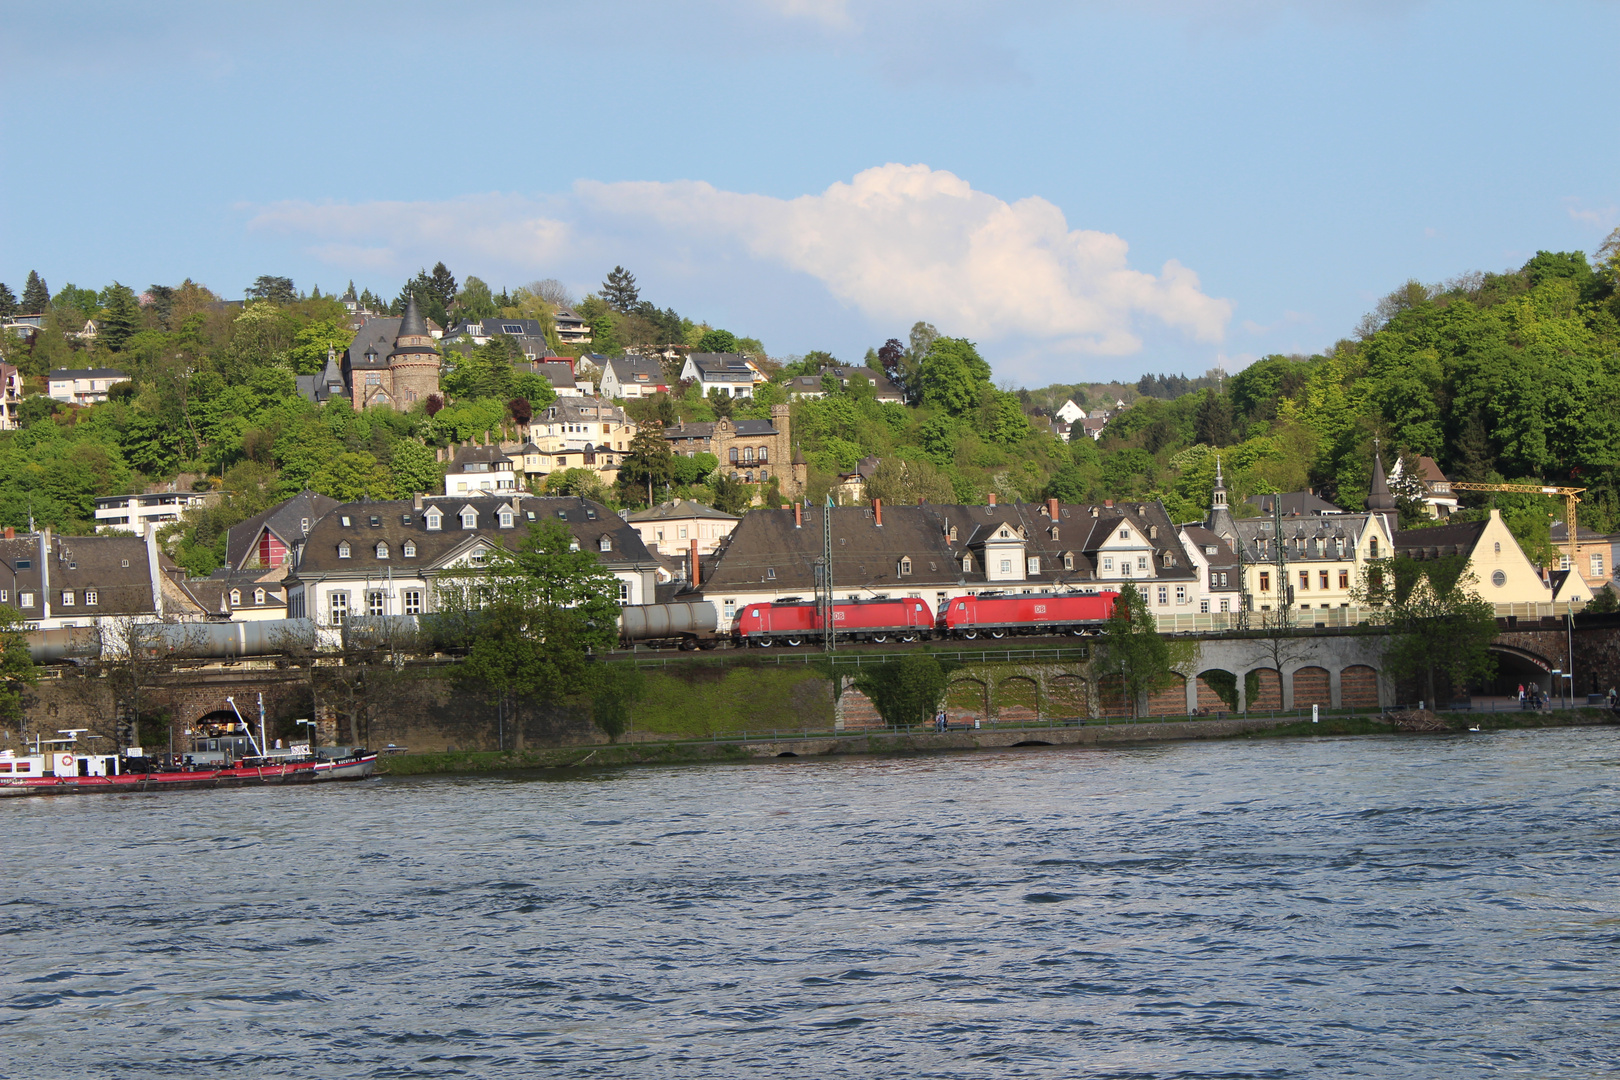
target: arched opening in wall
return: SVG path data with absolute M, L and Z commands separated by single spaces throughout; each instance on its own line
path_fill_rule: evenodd
M 198 737 L 217 737 L 228 734 L 241 733 L 243 726 L 231 709 L 208 711 L 189 726 Z M 256 729 L 252 734 L 257 737 Z
M 950 721 L 954 724 L 966 723 L 970 724 L 974 721 L 988 719 L 987 685 L 978 679 L 962 678 L 951 681 L 946 692 L 945 707 Z
M 1038 687 L 1033 679 L 1022 676 L 1011 676 L 1002 680 L 997 688 L 996 715 L 999 722 L 1019 722 L 1039 719 Z
M 1341 703 L 1344 708 L 1353 709 L 1377 709 L 1380 703 L 1378 691 L 1377 672 L 1372 667 L 1364 665 L 1353 665 L 1344 669 L 1341 673 Z
M 1110 675 L 1098 680 L 1099 715 L 1106 718 L 1124 718 L 1132 716 L 1132 710 L 1126 695 L 1122 677 L 1117 675 Z
M 864 693 L 852 686 L 848 686 L 840 693 L 838 705 L 842 713 L 843 729 L 878 727 L 886 726 L 876 707 Z
M 1172 672 L 1167 675 L 1166 684 L 1148 695 L 1147 716 L 1186 716 L 1188 711 L 1185 676 Z
M 1560 665 L 1531 651 L 1513 646 L 1491 645 L 1490 651 L 1496 662 L 1496 671 L 1493 677 L 1472 688 L 1475 695 L 1511 698 L 1516 702 L 1518 685 L 1523 684 L 1527 689 L 1532 685 L 1538 686 L 1545 695 L 1557 692 L 1550 669 Z
M 1275 668 L 1257 668 L 1245 674 L 1245 692 L 1248 712 L 1278 710 L 1282 708 L 1282 687 L 1280 675 Z
M 1196 706 L 1200 711 L 1221 712 L 1238 712 L 1238 678 L 1235 673 L 1222 669 L 1208 669 L 1198 675 L 1196 685 Z
M 1293 704 L 1295 708 L 1308 708 L 1314 704 L 1326 708 L 1331 707 L 1331 685 L 1329 672 L 1324 668 L 1316 666 L 1298 668 L 1292 675 L 1294 693 Z
M 1048 682 L 1048 715 L 1061 719 L 1083 719 L 1089 715 L 1089 694 L 1085 681 L 1077 675 L 1059 675 Z

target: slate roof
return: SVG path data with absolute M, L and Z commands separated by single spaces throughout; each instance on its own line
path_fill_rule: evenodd
M 678 519 L 702 519 L 732 521 L 742 520 L 738 517 L 688 499 L 681 499 L 629 513 L 625 519 L 632 523 Z
M 742 355 L 731 353 L 706 353 L 692 352 L 687 357 L 697 370 L 701 379 L 705 382 L 723 382 L 727 383 L 742 382 L 752 383 L 756 377 L 756 372 L 746 361 Z
M 1438 525 L 1433 527 L 1399 530 L 1394 534 L 1393 541 L 1396 554 L 1417 559 L 1439 558 L 1454 555 L 1470 555 L 1479 541 L 1488 523 L 1483 521 Z
M 934 507 L 884 507 L 882 527 L 877 526 L 872 507 L 810 507 L 802 509 L 803 525 L 796 529 L 793 509 L 754 509 L 745 515 L 720 548 L 712 568 L 706 565 L 701 592 L 771 588 L 813 596 L 816 588 L 814 565 L 822 555 L 823 515 L 832 514 L 832 580 L 836 595 L 925 588 L 959 583 L 961 575 L 945 537 L 941 516 Z M 912 575 L 901 577 L 897 570 L 902 557 L 911 559 Z
M 226 569 L 203 579 L 192 579 L 185 582 L 185 586 L 205 612 L 210 615 L 227 614 L 234 610 L 280 610 L 283 614 L 287 604 L 284 587 L 277 581 L 266 581 L 261 579 L 258 571 L 230 571 Z M 229 603 L 228 594 L 232 589 L 239 590 L 242 602 L 233 609 Z M 255 592 L 262 588 L 266 595 L 265 604 L 254 604 Z
M 597 552 L 607 568 L 629 564 L 651 567 L 653 560 L 635 529 L 602 504 L 576 497 L 542 497 L 513 492 L 503 495 L 450 496 L 429 498 L 418 511 L 411 500 L 344 503 L 333 508 L 313 525 L 299 564 L 289 575 L 289 581 L 317 576 L 374 577 L 390 572 L 416 574 L 437 568 L 478 540 L 511 548 L 527 536 L 527 526 L 549 519 L 559 520 L 573 533 L 583 549 Z M 516 508 L 514 528 L 501 529 L 497 516 L 504 505 Z M 477 511 L 477 528 L 465 530 L 458 516 L 466 506 Z M 440 530 L 428 529 L 428 514 L 436 509 L 442 517 Z M 416 543 L 416 556 L 406 558 L 402 546 L 407 539 Z M 339 558 L 339 543 L 346 541 L 350 544 L 350 558 Z M 601 537 L 611 537 L 612 552 L 600 552 Z M 388 545 L 388 558 L 380 558 L 375 548 L 380 541 Z
M 674 427 L 662 429 L 666 439 L 700 440 L 713 438 L 716 422 L 703 422 L 687 423 L 683 422 Z M 737 437 L 755 438 L 778 434 L 771 419 L 744 419 L 732 421 Z
M 48 375 L 48 381 L 63 381 L 77 379 L 114 379 L 121 380 L 129 378 L 122 370 L 111 368 L 85 368 L 83 369 L 52 369 Z
M 667 381 L 660 361 L 630 357 L 607 359 L 604 366 L 612 369 L 615 377 L 621 385 L 635 384 L 642 385 L 665 385 Z
M 1288 546 L 1286 557 L 1288 562 L 1343 561 L 1353 549 L 1359 549 L 1360 539 L 1368 527 L 1370 514 L 1364 512 L 1356 514 L 1337 514 L 1283 519 L 1281 537 Z M 1244 559 L 1248 562 L 1272 562 L 1275 556 L 1272 519 L 1265 517 L 1231 520 L 1244 547 Z M 1346 554 L 1340 557 L 1333 540 L 1344 539 Z
M 240 570 L 256 552 L 256 543 L 262 531 L 267 528 L 290 550 L 304 538 L 303 521 L 307 519 L 312 524 L 325 513 L 339 505 L 337 500 L 307 489 L 298 494 L 230 528 L 227 535 L 227 567 Z
M 576 380 L 571 366 L 565 362 L 558 363 L 537 363 L 533 365 L 533 373 L 543 376 L 553 388 L 571 388 L 576 386 Z
M 387 368 L 387 355 L 392 351 L 394 342 L 400 335 L 401 319 L 389 317 L 371 317 L 364 322 L 345 351 L 342 363 L 345 370 Z M 375 353 L 374 359 L 368 362 L 365 357 L 368 349 Z
M 467 466 L 474 464 L 489 464 L 510 463 L 510 458 L 498 446 L 472 444 L 459 451 L 450 467 L 450 471 L 466 471 Z
M 1244 501 L 1259 508 L 1263 515 L 1269 516 L 1273 514 L 1273 500 L 1280 500 L 1282 516 L 1286 518 L 1330 514 L 1343 514 L 1344 510 L 1308 491 L 1275 495 L 1267 494 L 1250 496 Z
M 146 542 L 143 538 L 115 536 L 53 536 L 49 574 L 53 617 L 153 614 L 156 609 L 153 597 Z M 60 606 L 60 593 L 65 590 L 83 591 L 87 589 L 96 590 L 99 603 L 93 608 L 76 606 L 70 610 Z

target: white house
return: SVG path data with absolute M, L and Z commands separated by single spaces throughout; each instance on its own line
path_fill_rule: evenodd
M 84 369 L 52 369 L 48 376 L 48 395 L 55 400 L 72 404 L 85 405 L 108 401 L 108 391 L 114 383 L 128 380 L 128 376 L 118 369 L 106 368 L 88 368 Z

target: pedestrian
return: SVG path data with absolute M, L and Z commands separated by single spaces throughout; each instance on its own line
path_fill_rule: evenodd
M 1525 689 L 1524 684 L 1519 684 L 1517 693 L 1519 706 L 1522 710 L 1525 704 Z

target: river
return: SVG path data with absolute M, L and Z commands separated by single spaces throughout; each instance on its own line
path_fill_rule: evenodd
M 311 789 L 4 800 L 0 937 L 0 1077 L 1105 1077 L 1112 1078 L 1615 1076 L 1620 1038 L 1620 732 L 1594 728 L 1452 736 L 1250 741 L 369 781 Z

